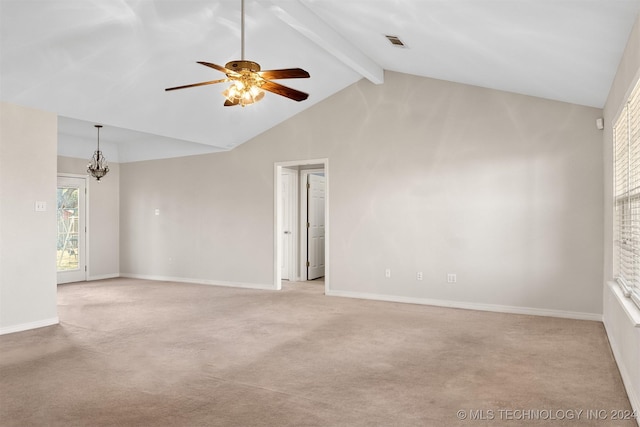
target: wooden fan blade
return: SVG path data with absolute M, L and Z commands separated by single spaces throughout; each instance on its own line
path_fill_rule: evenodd
M 290 69 L 267 70 L 259 72 L 257 73 L 266 80 L 279 79 L 304 78 L 309 78 L 310 76 L 308 72 L 300 68 L 288 68 Z
M 262 84 L 261 89 L 292 99 L 299 102 L 307 99 L 309 95 L 306 93 L 284 86 L 274 82 L 266 81 Z
M 214 84 L 224 82 L 228 80 L 226 79 L 220 79 L 218 80 L 203 82 L 175 87 L 167 88 L 166 87 L 165 91 L 169 91 L 174 90 L 187 88 L 200 86 Z
M 237 73 L 232 70 L 226 68 L 212 63 L 202 61 L 198 61 L 198 63 L 203 65 L 217 70 L 222 72 L 226 74 L 230 74 L 237 75 Z

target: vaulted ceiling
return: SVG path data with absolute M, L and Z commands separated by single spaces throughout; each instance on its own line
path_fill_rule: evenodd
M 640 8 L 639 0 L 245 0 L 246 58 L 260 63 L 263 69 L 300 67 L 312 74 L 310 79 L 282 80 L 278 82 L 310 94 L 309 99 L 298 103 L 268 92 L 262 102 L 246 107 L 223 107 L 225 83 L 165 93 L 164 88 L 225 77 L 220 72 L 197 64 L 196 60 L 221 64 L 241 58 L 241 0 L 0 0 L 0 100 L 59 113 L 59 154 L 87 158 L 96 144 L 95 123 L 104 124 L 100 139 L 109 160 L 124 162 L 229 150 L 365 77 L 373 84 L 384 84 L 384 69 L 602 108 L 627 40 Z M 406 46 L 393 46 L 385 35 L 398 36 Z

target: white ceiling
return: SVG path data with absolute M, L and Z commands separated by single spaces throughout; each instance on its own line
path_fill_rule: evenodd
M 95 123 L 102 123 L 101 143 L 108 160 L 124 162 L 204 153 L 231 149 L 365 77 L 375 84 L 384 84 L 383 69 L 463 83 L 602 108 L 634 21 L 640 10 L 639 0 L 246 0 L 246 58 L 260 63 L 263 69 L 300 67 L 310 72 L 311 79 L 279 80 L 283 84 L 310 93 L 309 100 L 298 103 L 270 93 L 259 103 L 245 108 L 223 107 L 222 84 L 165 92 L 163 88 L 221 78 L 225 75 L 196 63 L 203 60 L 221 65 L 240 58 L 240 0 L 0 0 L 0 100 L 59 113 L 59 153 L 76 157 L 90 157 L 96 141 Z M 408 47 L 393 47 L 383 35 L 398 35 Z

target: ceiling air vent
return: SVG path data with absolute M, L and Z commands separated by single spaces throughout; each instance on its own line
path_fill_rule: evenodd
M 402 42 L 398 36 L 390 35 L 385 35 L 385 37 L 389 40 L 392 45 L 400 47 L 406 47 L 404 43 Z

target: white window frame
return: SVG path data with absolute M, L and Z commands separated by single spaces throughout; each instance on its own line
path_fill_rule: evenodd
M 614 264 L 616 281 L 622 290 L 625 297 L 630 298 L 640 309 L 640 79 L 637 79 L 620 112 L 613 121 L 613 159 L 614 163 L 613 190 L 614 198 L 613 202 L 614 218 Z

